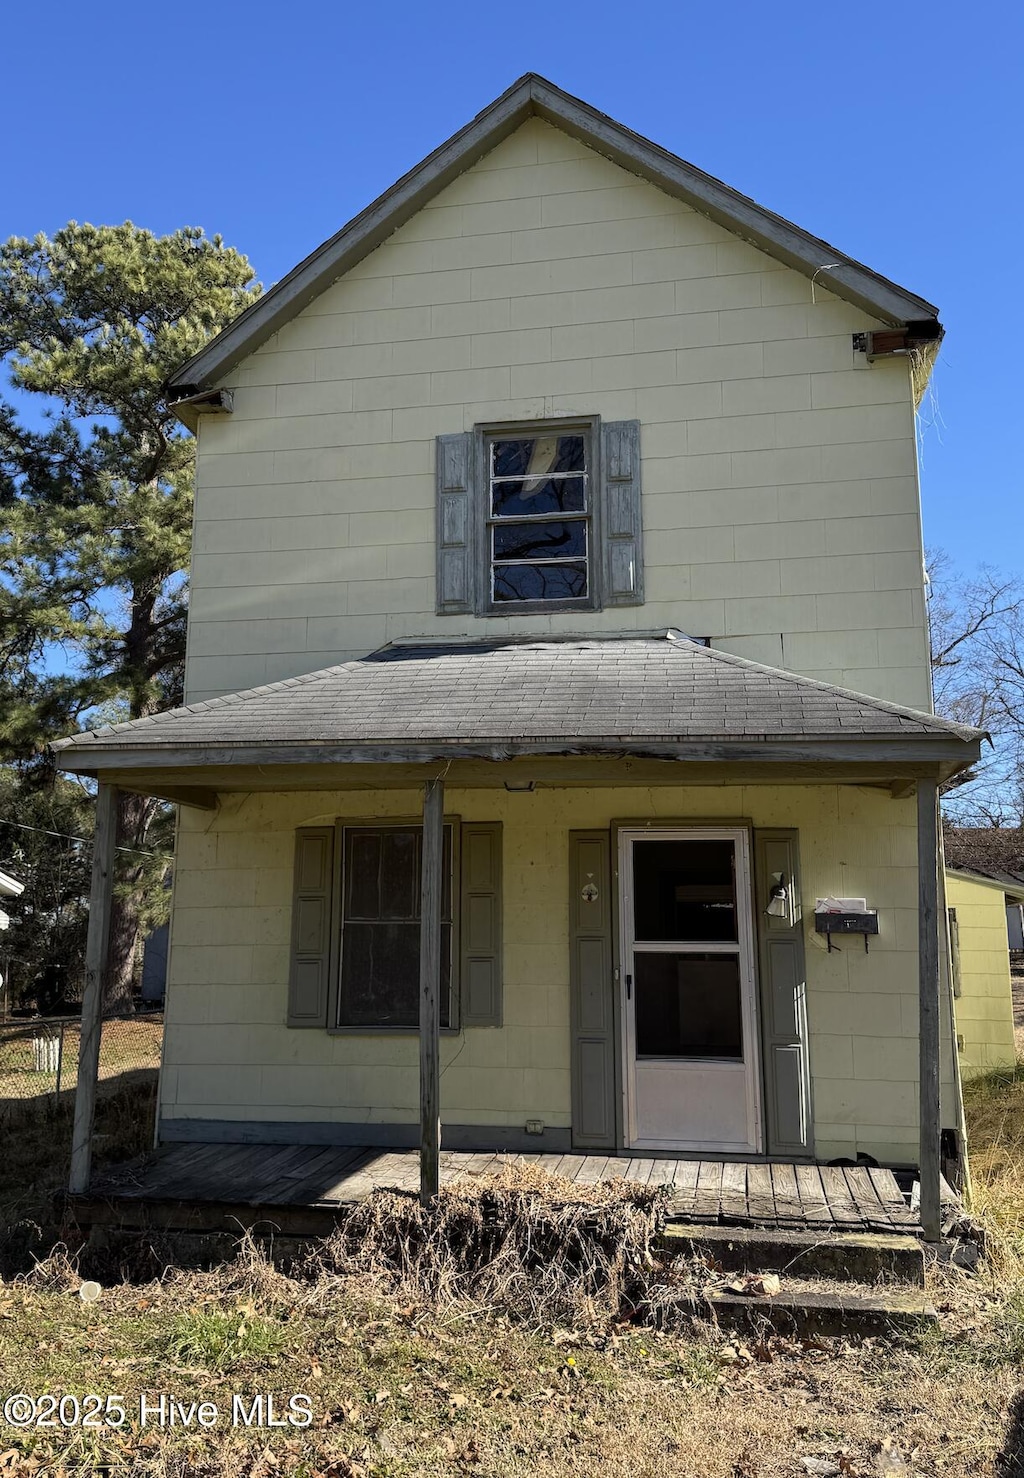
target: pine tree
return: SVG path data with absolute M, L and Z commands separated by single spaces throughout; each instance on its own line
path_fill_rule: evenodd
M 0 402 L 0 758 L 26 760 L 53 738 L 96 716 L 139 719 L 181 699 L 194 463 L 193 441 L 175 419 L 162 389 L 167 376 L 258 296 L 259 288 L 247 258 L 191 227 L 160 238 L 131 224 L 98 228 L 71 222 L 52 237 L 10 238 L 0 249 L 0 356 L 9 368 L 15 403 Z M 141 862 L 148 832 L 160 807 L 148 798 L 122 794 L 118 838 L 123 850 L 114 903 L 106 1009 L 128 1005 L 142 913 L 152 875 Z

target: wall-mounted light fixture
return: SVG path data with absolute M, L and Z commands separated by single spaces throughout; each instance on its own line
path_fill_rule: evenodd
M 504 785 L 507 792 L 521 792 L 526 793 L 535 791 L 535 781 L 519 781 L 515 782 L 505 781 Z
M 772 875 L 772 884 L 769 895 L 769 899 L 765 912 L 768 916 L 786 919 L 789 915 L 789 894 L 784 873 L 777 873 Z

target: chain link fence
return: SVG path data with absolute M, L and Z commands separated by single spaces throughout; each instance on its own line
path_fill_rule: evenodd
M 0 1123 L 19 1114 L 69 1106 L 73 1101 L 77 1078 L 81 1023 L 78 1016 L 13 1018 L 0 1022 Z M 164 1030 L 162 1010 L 107 1018 L 102 1023 L 98 1093 L 103 1098 L 132 1087 L 152 1088 L 153 1104 Z

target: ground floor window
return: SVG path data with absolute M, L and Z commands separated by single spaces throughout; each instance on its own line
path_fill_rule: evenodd
M 420 888 L 423 827 L 405 824 L 342 827 L 341 938 L 337 1026 L 416 1029 L 419 1020 Z M 441 1028 L 454 1025 L 453 997 L 454 875 L 455 845 L 454 826 L 444 825 Z

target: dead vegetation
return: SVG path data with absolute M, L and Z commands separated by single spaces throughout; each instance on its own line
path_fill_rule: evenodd
M 552 1176 L 528 1164 L 512 1162 L 495 1176 L 458 1182 L 442 1189 L 429 1211 L 410 1193 L 381 1191 L 356 1206 L 331 1237 L 318 1244 L 300 1270 L 304 1276 L 345 1273 L 369 1274 L 443 1307 L 460 1300 L 510 1312 L 530 1323 L 582 1316 L 617 1315 L 623 1304 L 642 1296 L 652 1263 L 651 1240 L 664 1220 L 665 1190 L 613 1181 L 587 1185 Z
M 993 1257 L 978 1277 L 950 1268 L 931 1271 L 929 1293 L 943 1314 L 940 1331 L 912 1338 L 847 1340 L 725 1334 L 712 1323 L 671 1318 L 673 1298 L 722 1281 L 720 1269 L 690 1261 L 659 1268 L 650 1247 L 664 1209 L 657 1190 L 557 1181 L 527 1166 L 448 1187 L 429 1214 L 411 1196 L 384 1191 L 355 1210 L 334 1236 L 298 1257 L 244 1236 L 230 1260 L 191 1271 L 174 1264 L 175 1250 L 148 1237 L 107 1251 L 99 1302 L 82 1302 L 81 1275 L 100 1271 L 70 1238 L 45 1258 L 41 1241 L 23 1258 L 21 1274 L 0 1286 L 0 1370 L 4 1389 L 125 1395 L 129 1419 L 121 1431 L 26 1432 L 0 1425 L 0 1473 L 213 1478 L 425 1478 L 437 1475 L 645 1478 L 976 1478 L 1019 1478 L 1024 1471 L 1024 1278 L 1020 1261 L 1024 1175 L 1024 1073 L 970 1090 L 977 1181 L 994 1241 Z M 232 1394 L 270 1396 L 279 1414 L 295 1392 L 309 1397 L 310 1428 L 232 1426 Z M 184 1406 L 209 1399 L 221 1414 L 216 1426 L 141 1424 L 140 1393 L 166 1393 Z

